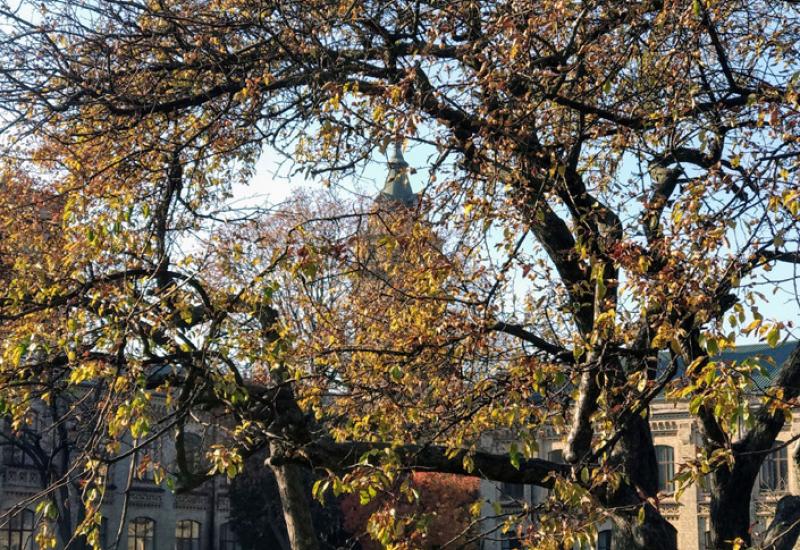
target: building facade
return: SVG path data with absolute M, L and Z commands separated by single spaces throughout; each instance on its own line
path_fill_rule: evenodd
M 100 533 L 101 546 L 105 549 L 134 550 L 239 550 L 240 546 L 229 521 L 230 504 L 227 479 L 218 476 L 187 494 L 177 494 L 169 488 L 168 480 L 158 470 L 175 471 L 176 452 L 173 438 L 165 435 L 140 451 L 113 463 L 105 471 L 105 490 L 101 507 L 102 519 Z M 40 518 L 38 504 L 43 500 L 42 493 L 51 483 L 44 479 L 42 464 L 36 456 L 54 449 L 53 424 L 44 410 L 33 409 L 27 426 L 13 433 L 6 424 L 3 429 L 0 475 L 0 550 L 36 550 L 35 534 Z M 201 461 L 204 443 L 217 435 L 208 431 L 207 427 L 189 425 L 185 429 L 184 441 L 188 460 Z M 87 548 L 82 541 L 73 540 L 68 547 L 80 550 Z M 130 441 L 122 441 L 120 447 L 121 454 L 133 449 Z M 71 509 L 73 533 L 78 521 L 78 511 Z M 59 537 L 58 548 L 64 548 L 66 541 Z M 70 428 L 78 437 L 80 426 Z
M 710 494 L 702 485 L 694 484 L 683 492 L 679 501 L 674 498 L 674 486 L 671 480 L 680 465 L 695 458 L 702 443 L 696 420 L 688 413 L 688 401 L 678 403 L 658 398 L 651 406 L 651 426 L 659 468 L 660 512 L 677 528 L 678 550 L 706 550 L 710 548 L 709 519 Z M 800 415 L 795 414 L 786 424 L 776 441 L 775 448 L 786 442 L 790 444 L 770 454 L 765 460 L 753 489 L 751 501 L 752 534 L 756 543 L 772 519 L 777 501 L 786 494 L 800 494 L 800 472 L 791 459 L 799 444 L 795 439 L 800 435 Z M 498 507 L 502 513 L 510 514 L 520 510 L 520 501 L 524 500 L 533 504 L 542 503 L 547 497 L 547 490 L 538 487 L 496 483 L 482 480 L 481 495 L 485 504 L 484 517 L 491 517 Z M 564 436 L 552 430 L 544 430 L 539 439 L 539 458 L 561 462 Z M 736 355 L 763 353 L 776 357 L 768 366 L 771 375 L 797 343 L 788 343 L 774 350 L 759 346 L 740 348 Z M 513 532 L 502 534 L 498 528 L 496 535 L 488 537 L 482 544 L 483 550 L 508 550 L 521 547 Z M 610 523 L 599 527 L 595 550 L 609 550 L 611 542 Z M 513 440 L 508 436 L 491 437 L 487 447 L 497 452 L 504 452 Z M 503 522 L 501 517 L 495 523 Z

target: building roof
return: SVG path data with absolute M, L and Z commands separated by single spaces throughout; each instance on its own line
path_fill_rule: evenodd
M 738 362 L 751 357 L 756 359 L 762 368 L 761 372 L 755 372 L 753 375 L 753 383 L 760 387 L 765 387 L 771 383 L 792 352 L 799 343 L 795 341 L 787 341 L 773 348 L 766 344 L 757 344 L 738 346 L 735 350 L 723 352 L 719 356 L 714 358 L 715 361 L 734 361 Z
M 764 343 L 737 346 L 735 350 L 726 350 L 710 359 L 715 362 L 741 362 L 747 359 L 755 359 L 761 369 L 753 372 L 751 376 L 753 389 L 764 388 L 769 386 L 783 365 L 800 342 L 796 341 L 786 341 L 774 347 Z M 662 372 L 668 367 L 669 355 L 666 351 L 659 354 L 659 371 Z M 679 357 L 678 368 L 675 378 L 683 376 L 685 372 L 685 364 Z

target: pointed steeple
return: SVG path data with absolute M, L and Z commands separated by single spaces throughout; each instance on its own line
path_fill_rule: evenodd
M 410 185 L 408 174 L 408 170 L 409 166 L 403 157 L 401 142 L 395 142 L 388 153 L 388 166 L 389 168 L 384 186 L 378 198 L 410 206 L 414 204 L 417 198 Z

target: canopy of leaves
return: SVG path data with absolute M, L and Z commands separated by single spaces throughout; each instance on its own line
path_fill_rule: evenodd
M 795 353 L 769 386 L 753 393 L 757 362 L 723 363 L 712 358 L 744 336 L 777 344 L 793 326 L 764 314 L 779 306 L 797 312 L 793 267 L 800 261 L 798 165 L 798 6 L 792 1 L 449 1 L 57 0 L 43 3 L 0 4 L 0 109 L 4 126 L 0 208 L 0 386 L 5 409 L 18 421 L 29 407 L 89 383 L 103 398 L 76 469 L 121 459 L 125 437 L 147 443 L 206 413 L 222 420 L 228 438 L 212 452 L 213 472 L 237 473 L 243 456 L 272 445 L 271 464 L 301 463 L 325 471 L 332 491 L 376 494 L 417 468 L 553 486 L 562 498 L 544 508 L 529 542 L 547 547 L 610 518 L 623 536 L 652 548 L 670 548 L 670 528 L 657 509 L 656 462 L 646 411 L 657 394 L 688 400 L 703 429 L 704 447 L 698 460 L 684 465 L 687 480 L 714 469 L 715 500 L 742 493 L 734 483 L 751 483 L 800 392 L 800 358 Z M 418 204 L 401 206 L 335 193 L 393 142 L 419 145 L 429 168 Z M 258 155 L 269 147 L 290 158 L 289 171 L 322 180 L 331 190 L 295 197 L 283 205 L 239 206 L 231 193 L 236 184 L 250 180 Z M 547 428 L 563 433 L 569 467 L 537 460 L 536 434 Z M 749 540 L 747 520 L 716 517 L 720 541 Z M 515 446 L 486 454 L 482 435 L 509 432 Z M 392 533 L 397 518 L 381 516 L 373 528 Z M 180 482 L 202 482 L 205 472 L 183 472 Z M 164 411 L 152 405 L 155 394 L 167 396 Z

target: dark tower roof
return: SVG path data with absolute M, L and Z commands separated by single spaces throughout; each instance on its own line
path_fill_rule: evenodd
M 403 157 L 401 143 L 395 143 L 388 153 L 388 165 L 389 169 L 384 186 L 378 198 L 385 200 L 400 203 L 410 207 L 416 202 L 417 198 L 410 185 L 408 174 L 409 165 Z

